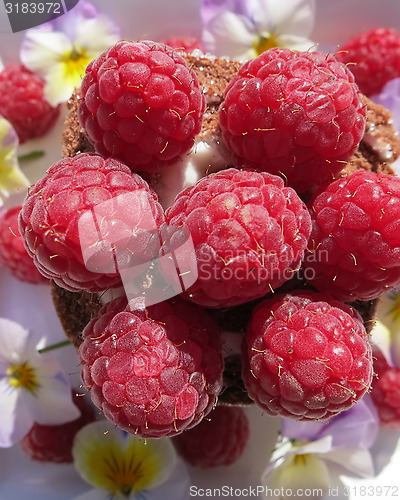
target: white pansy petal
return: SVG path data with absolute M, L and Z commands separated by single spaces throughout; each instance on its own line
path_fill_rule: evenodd
M 283 492 L 283 496 L 279 496 L 282 500 L 290 497 L 284 495 L 285 491 L 293 493 L 300 489 L 320 489 L 323 491 L 327 491 L 330 485 L 330 480 L 328 470 L 326 464 L 319 458 L 312 455 L 305 455 L 297 456 L 288 456 L 282 464 L 267 475 L 263 475 L 262 480 L 262 484 L 268 488 L 280 490 Z
M 35 422 L 44 425 L 60 425 L 76 419 L 80 417 L 80 411 L 73 402 L 70 384 L 66 384 L 62 372 L 59 378 L 56 376 L 50 379 L 38 377 L 39 388 L 33 393 L 26 391 L 26 402 L 29 409 Z
M 76 27 L 76 36 L 74 40 L 74 45 L 83 48 L 96 56 L 118 41 L 119 37 L 119 30 L 113 22 L 106 15 L 99 15 L 98 17 L 84 21 Z
M 312 51 L 318 49 L 318 44 L 311 40 L 307 38 L 293 35 L 280 35 L 277 39 L 279 46 L 286 47 L 292 50 L 305 51 Z
M 48 32 L 37 30 L 27 31 L 27 34 L 23 41 L 20 54 L 21 60 L 25 66 L 39 74 L 46 79 L 53 66 L 61 61 L 64 54 L 69 53 L 72 49 L 72 44 L 65 34 L 58 32 Z
M 29 344 L 29 332 L 16 322 L 4 318 L 0 318 L 0 335 L 1 339 L 0 344 L 0 358 L 7 360 L 10 364 L 27 361 L 23 357 L 27 354 L 26 351 Z
M 1 378 L 0 383 L 0 447 L 10 447 L 18 443 L 29 431 L 33 424 L 33 420 L 25 404 L 24 398 L 20 390 L 11 387 L 7 378 Z
M 374 476 L 374 467 L 371 455 L 368 449 L 357 446 L 343 446 L 335 448 L 323 457 L 325 459 L 336 463 L 343 467 L 346 470 L 365 478 Z
M 328 452 L 332 449 L 332 435 L 327 435 L 318 440 L 309 442 L 299 447 L 295 446 L 292 453 L 297 454 L 324 454 Z
M 258 0 L 258 6 L 252 16 L 257 27 L 257 31 L 261 31 L 265 30 L 272 31 L 275 35 L 290 34 L 305 37 L 309 36 L 314 26 L 315 12 L 315 0 Z
M 84 67 L 81 74 L 68 72 L 66 65 L 61 62 L 59 62 L 49 69 L 44 90 L 45 97 L 50 104 L 54 106 L 67 101 L 71 96 L 76 86 L 79 86 L 84 72 Z
M 203 32 L 203 43 L 205 50 L 210 52 L 220 57 L 229 57 L 241 60 L 251 58 L 257 56 L 253 46 L 256 40 L 256 36 L 252 30 L 252 26 L 248 19 L 230 12 L 225 12 L 212 19 Z
M 391 344 L 392 338 L 394 332 L 386 326 L 379 320 L 374 323 L 375 324 L 371 332 L 372 340 L 372 344 L 378 348 L 381 352 L 389 365 L 393 365 L 392 354 L 392 348 Z M 396 335 L 393 336 L 396 337 Z

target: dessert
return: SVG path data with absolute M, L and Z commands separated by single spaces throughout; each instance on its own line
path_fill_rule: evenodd
M 184 176 L 182 172 L 190 169 L 191 161 L 195 166 L 196 178 L 210 171 L 219 170 L 230 166 L 231 157 L 224 143 L 218 117 L 218 109 L 223 99 L 223 92 L 239 71 L 240 63 L 216 58 L 212 58 L 201 55 L 183 55 L 196 73 L 200 85 L 206 97 L 207 107 L 201 132 L 196 139 L 198 143 L 191 154 L 186 156 L 171 167 L 166 167 L 166 173 L 154 173 L 149 177 L 145 174 L 154 190 L 160 193 L 165 205 L 172 204 L 173 196 L 165 194 L 165 185 L 170 179 L 169 170 L 174 171 L 179 180 L 180 190 L 184 185 Z M 390 114 L 386 109 L 365 98 L 367 104 L 366 119 L 366 130 L 359 146 L 343 169 L 343 175 L 358 170 L 364 170 L 385 174 L 392 173 L 390 163 L 396 159 L 400 152 L 399 142 L 390 122 Z M 101 304 L 98 296 L 85 292 L 72 293 L 53 285 L 53 296 L 58 313 L 67 334 L 75 344 L 79 344 L 83 327 L 99 311 Z M 243 385 L 241 374 L 241 358 L 239 353 L 230 352 L 225 358 L 224 388 L 219 397 L 219 403 L 238 404 L 247 404 L 251 402 Z M 69 102 L 70 111 L 66 120 L 63 155 L 72 157 L 78 153 L 93 151 L 93 147 L 83 133 L 78 117 L 79 91 L 74 94 Z M 224 330 L 245 331 L 253 308 L 258 301 L 249 296 L 250 303 L 228 309 L 223 303 L 204 303 L 215 310 L 209 311 Z M 368 331 L 372 329 L 375 306 L 375 302 L 371 300 L 357 301 L 354 304 L 363 317 Z M 284 285 L 286 291 L 297 287 L 304 288 L 304 280 L 299 281 L 294 279 Z M 199 167 L 196 161 L 197 151 L 201 159 Z M 261 296 L 270 290 L 264 288 L 265 292 L 257 296 Z M 291 270 L 296 271 L 297 266 L 292 266 Z M 202 157 L 204 144 L 206 153 Z M 240 338 L 233 341 L 240 344 Z M 176 187 L 174 182 L 171 189 Z
M 179 433 L 183 424 L 187 429 L 203 417 L 212 419 L 214 413 L 205 414 L 210 409 L 221 384 L 221 363 L 214 361 L 216 386 L 209 382 L 199 390 L 202 383 L 187 384 L 187 378 L 195 379 L 202 368 L 200 360 L 208 357 L 203 352 L 204 345 L 192 346 L 187 351 L 185 343 L 169 346 L 185 352 L 180 358 L 186 363 L 185 369 L 194 369 L 197 374 L 185 375 L 182 366 L 174 367 L 176 373 L 169 371 L 171 378 L 167 378 L 166 367 L 161 365 L 158 353 L 164 352 L 157 343 L 163 329 L 168 330 L 170 317 L 172 317 L 173 332 L 187 332 L 187 327 L 180 322 L 180 313 L 167 315 L 169 319 L 157 323 L 149 313 L 167 307 L 180 307 L 175 298 L 143 309 L 143 303 L 137 310 L 121 307 L 122 300 L 110 301 L 109 293 L 84 291 L 72 292 L 52 283 L 54 297 L 60 317 L 73 343 L 79 348 L 84 369 L 85 389 L 90 389 L 95 403 L 104 410 L 107 416 L 131 432 L 130 439 L 136 433 L 153 436 L 159 433 Z M 320 307 L 323 312 L 318 331 L 313 327 L 312 332 L 308 332 L 312 337 L 312 348 L 308 352 L 304 342 L 293 341 L 305 334 L 302 327 L 303 310 L 295 314 L 296 334 L 279 336 L 281 340 L 263 335 L 267 345 L 250 347 L 244 365 L 247 391 L 243 386 L 241 380 L 242 363 L 240 349 L 234 350 L 241 342 L 248 324 L 256 321 L 258 330 L 262 329 L 255 317 L 256 311 L 267 311 L 267 302 L 285 296 L 285 304 L 289 297 L 309 297 L 311 292 L 316 294 L 319 305 L 323 295 L 309 291 L 311 286 L 307 277 L 298 272 L 298 260 L 302 258 L 303 246 L 298 259 L 294 259 L 289 267 L 294 275 L 284 283 L 274 282 L 274 294 L 269 293 L 264 297 L 264 291 L 249 303 L 246 296 L 244 303 L 214 303 L 208 312 L 225 331 L 223 338 L 223 351 L 226 355 L 225 360 L 224 389 L 220 394 L 219 402 L 223 404 L 225 395 L 231 394 L 224 402 L 249 401 L 247 390 L 254 400 L 261 402 L 266 388 L 276 393 L 277 388 L 281 392 L 279 414 L 284 415 L 289 405 L 291 415 L 301 416 L 310 403 L 314 405 L 312 417 L 321 417 L 324 412 L 319 410 L 326 405 L 328 392 L 332 396 L 328 411 L 352 407 L 337 419 L 333 418 L 325 427 L 346 421 L 348 415 L 360 415 L 367 405 L 368 397 L 363 397 L 357 404 L 353 404 L 367 389 L 370 383 L 372 368 L 366 333 L 359 317 L 349 305 L 350 316 L 346 316 L 339 312 L 343 306 L 335 309 L 335 314 L 328 313 L 330 299 Z M 177 217 L 186 209 L 173 201 L 173 195 L 188 186 L 186 193 L 199 193 L 203 176 L 215 170 L 219 186 L 224 175 L 234 170 L 233 177 L 237 175 L 255 177 L 262 175 L 240 170 L 243 165 L 237 164 L 221 135 L 218 109 L 222 99 L 223 90 L 236 75 L 241 64 L 205 56 L 198 52 L 184 57 L 193 61 L 198 67 L 197 71 L 200 87 L 208 94 L 211 88 L 207 109 L 201 132 L 197 136 L 193 153 L 178 160 L 175 165 L 167 165 L 161 169 L 142 174 L 152 189 L 159 193 L 162 205 Z M 391 173 L 389 165 L 398 155 L 398 144 L 391 125 L 389 114 L 381 107 L 368 103 L 367 118 L 367 130 L 359 147 L 346 166 L 346 175 L 353 170 L 363 169 L 375 172 Z M 74 170 L 74 162 L 83 158 L 75 153 L 90 154 L 82 157 L 96 159 L 92 147 L 82 135 L 76 112 L 71 111 L 68 121 L 76 126 L 76 133 L 71 127 L 66 131 L 68 156 L 59 167 Z M 321 377 L 310 377 L 305 367 L 311 367 L 310 360 L 316 363 L 314 374 L 320 374 L 325 364 L 325 375 L 332 371 L 339 378 L 336 393 L 331 386 L 325 379 L 312 395 L 308 393 L 310 383 L 315 384 Z M 350 339 L 333 337 L 328 325 L 337 321 L 336 315 L 349 324 L 348 317 L 352 318 L 355 334 Z M 365 325 L 369 329 L 372 323 L 376 301 L 372 299 L 352 302 L 362 313 Z M 280 358 L 274 380 L 265 375 L 265 369 L 258 363 L 262 353 L 268 358 L 266 351 Z M 123 494 L 129 498 L 136 490 L 129 484 L 117 483 L 112 491 L 113 495 Z M 298 441 L 302 437 L 295 433 L 287 433 L 287 427 L 283 434 L 291 439 L 290 445 L 302 449 Z M 137 345 L 137 329 L 133 325 L 142 325 L 148 321 L 147 327 L 141 338 L 143 345 Z M 57 253 L 48 253 L 44 268 L 51 266 L 57 267 Z M 228 73 L 235 66 L 233 74 L 224 80 L 220 73 L 225 64 Z M 225 208 L 229 212 L 228 198 L 232 194 L 229 190 L 224 192 Z M 220 359 L 220 347 L 214 345 L 214 360 Z M 304 202 L 309 202 L 310 193 L 298 192 Z M 246 367 L 246 360 L 254 365 L 254 377 Z M 103 114 L 104 123 L 114 123 L 114 118 Z M 202 309 L 188 302 L 185 306 L 192 311 Z M 216 95 L 214 85 L 223 81 L 224 85 Z M 70 105 L 78 107 L 79 90 Z M 290 312 L 286 319 L 286 331 L 293 316 Z M 62 285 L 72 285 L 69 279 L 58 281 Z M 44 210 L 52 211 L 50 195 L 46 200 L 50 205 Z M 244 197 L 238 190 L 241 205 L 245 206 Z M 98 315 L 102 303 L 109 303 L 104 310 Z M 34 242 L 31 238 L 32 256 L 36 250 Z M 252 341 L 259 342 L 254 328 Z M 74 288 L 80 288 L 79 280 L 74 280 Z M 212 206 L 209 211 L 213 218 L 216 212 Z M 190 429 L 177 435 L 184 438 Z M 27 215 L 25 223 L 30 224 L 31 215 Z M 289 482 L 293 476 L 288 473 L 285 477 Z M 55 169 L 49 175 L 51 185 Z M 62 209 L 53 209 L 62 217 Z M 274 414 L 275 408 L 269 408 L 267 412 Z M 214 338 L 218 339 L 217 328 L 215 327 Z M 348 375 L 346 383 L 342 384 L 342 378 Z M 79 181 L 76 187 L 78 192 L 82 186 Z M 370 432 L 369 448 L 374 433 Z M 202 389 L 206 389 L 207 397 L 202 395 Z M 265 254 L 265 247 L 261 248 L 260 254 Z M 227 389 L 228 379 L 233 386 Z M 44 232 L 42 237 L 45 241 L 48 235 Z M 189 188 L 189 184 L 196 184 L 195 188 Z M 137 362 L 132 361 L 134 351 Z M 209 209 L 209 204 L 205 203 L 203 207 Z M 308 453 L 304 447 L 303 457 Z M 185 295 L 184 300 L 193 298 Z M 78 177 L 72 176 L 74 183 Z M 253 381 L 257 376 L 258 384 Z M 206 408 L 202 407 L 207 399 Z M 50 241 L 46 241 L 43 250 Z M 326 354 L 330 354 L 328 363 Z M 185 337 L 184 342 L 191 342 Z M 315 413 L 316 405 L 320 406 Z M 170 394 L 173 389 L 177 393 Z M 175 181 L 173 188 L 171 180 Z M 82 330 L 84 339 L 82 344 Z

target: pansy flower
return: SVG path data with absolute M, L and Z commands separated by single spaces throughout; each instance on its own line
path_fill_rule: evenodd
M 13 192 L 19 189 L 26 188 L 29 186 L 29 181 L 22 172 L 19 167 L 17 153 L 17 149 L 19 144 L 19 140 L 15 130 L 9 122 L 0 115 L 0 199 L 0 205 L 2 204 L 1 197 L 6 197 Z
M 302 488 L 318 489 L 327 492 L 331 484 L 330 470 L 330 464 L 334 463 L 345 469 L 345 473 L 355 474 L 362 477 L 371 477 L 374 473 L 372 458 L 369 449 L 375 441 L 379 427 L 377 414 L 368 394 L 349 410 L 331 419 L 328 423 L 306 422 L 300 422 L 290 419 L 282 419 L 281 439 L 262 478 L 262 482 L 266 487 L 283 491 L 296 491 Z
M 8 319 L 0 318 L 0 447 L 9 447 L 19 442 L 30 430 L 34 422 L 44 425 L 59 425 L 73 420 L 79 417 L 79 411 L 72 401 L 70 385 L 57 360 L 49 353 L 40 354 L 38 350 L 41 346 L 36 342 L 34 336 L 17 323 Z
M 28 30 L 22 43 L 20 56 L 23 64 L 33 71 L 41 75 L 45 81 L 45 96 L 49 103 L 54 106 L 68 100 L 75 87 L 79 86 L 87 64 L 119 39 L 119 29 L 113 21 L 105 15 L 99 13 L 91 3 L 81 0 L 78 5 L 66 14 L 36 28 Z
M 201 14 L 203 25 L 202 39 L 205 50 L 221 57 L 229 57 L 241 60 L 247 60 L 255 57 L 270 48 L 279 46 L 297 50 L 311 50 L 314 43 L 308 39 L 313 27 L 315 12 L 315 0 L 203 0 L 201 6 Z
M 73 450 L 74 464 L 78 472 L 85 481 L 92 485 L 93 489 L 75 498 L 74 500 L 108 500 L 112 499 L 139 500 L 159 500 L 167 498 L 182 500 L 188 498 L 188 476 L 185 470 L 177 459 L 171 440 L 167 438 L 149 439 L 143 439 L 120 429 L 106 420 L 102 420 L 87 425 L 79 431 L 74 440 Z

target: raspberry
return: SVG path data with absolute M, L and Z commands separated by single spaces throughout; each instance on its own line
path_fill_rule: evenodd
M 164 223 L 164 214 L 155 194 L 138 174 L 133 174 L 127 166 L 114 159 L 105 159 L 96 154 L 80 154 L 74 157 L 62 160 L 54 164 L 47 173 L 30 191 L 22 207 L 20 214 L 20 231 L 24 238 L 27 251 L 34 259 L 35 264 L 41 273 L 48 278 L 52 278 L 59 286 L 72 291 L 83 289 L 94 292 L 121 285 L 119 270 L 123 267 L 128 267 L 134 249 L 143 254 L 143 260 L 150 249 L 138 237 L 148 233 L 146 224 L 151 219 L 158 228 Z
M 198 280 L 184 294 L 185 298 L 208 307 L 225 307 L 241 304 L 262 296 L 279 286 L 293 276 L 300 264 L 311 228 L 309 215 L 303 203 L 293 189 L 285 187 L 282 179 L 271 174 L 237 170 L 232 168 L 204 177 L 194 186 L 187 188 L 178 195 L 173 206 L 166 211 L 166 218 L 171 225 L 187 227 L 191 233 L 197 257 L 198 271 Z
M 79 105 L 79 118 L 87 136 L 97 151 L 105 156 L 111 156 L 119 159 L 135 170 L 144 171 L 155 171 L 164 164 L 173 162 L 193 147 L 195 135 L 200 132 L 205 103 L 195 73 L 189 68 L 185 60 L 173 49 L 163 44 L 147 41 L 137 42 L 121 41 L 106 51 L 88 65 L 81 87 L 82 98 Z
M 41 77 L 19 64 L 11 64 L 4 69 L 0 74 L 0 114 L 4 116 L 14 127 L 19 137 L 21 144 L 27 140 L 45 135 L 58 118 L 60 111 L 60 106 L 53 107 L 45 100 L 43 92 L 44 88 L 44 82 Z
M 390 366 L 386 361 L 383 356 L 374 349 L 374 356 L 378 356 L 374 361 L 374 367 L 377 373 L 377 377 L 373 379 L 371 396 L 377 409 L 381 425 L 390 428 L 400 430 L 400 370 L 398 367 Z
M 193 37 L 172 37 L 165 40 L 165 44 L 173 48 L 190 53 L 197 49 L 202 50 L 202 46 L 200 41 Z
M 335 298 L 345 301 L 374 299 L 400 282 L 400 179 L 393 176 L 363 171 L 357 171 L 347 177 L 339 179 L 319 190 L 309 204 L 314 227 L 309 241 L 308 254 L 303 264 L 309 281 L 318 290 L 331 293 Z
M 220 331 L 200 307 L 177 299 L 162 302 L 143 310 L 130 310 L 124 298 L 118 298 L 103 308 L 98 318 L 93 319 L 83 331 L 84 341 L 79 350 L 83 370 L 82 375 L 84 383 L 90 390 L 93 402 L 101 409 L 109 420 L 127 431 L 145 437 L 158 437 L 175 435 L 198 424 L 211 410 L 222 387 L 222 372 L 223 368 Z
M 48 282 L 48 280 L 40 274 L 31 258 L 25 249 L 23 239 L 20 234 L 18 228 L 18 216 L 22 206 L 17 206 L 2 213 L 0 217 L 0 262 L 11 271 L 12 274 L 19 280 L 35 284 Z
M 400 33 L 393 29 L 379 27 L 381 28 L 375 28 L 357 35 L 341 46 L 335 56 L 338 60 L 348 65 L 351 70 L 360 89 L 365 95 L 370 96 L 381 91 L 384 85 L 389 81 L 400 76 Z
M 191 465 L 206 468 L 231 465 L 238 460 L 242 454 L 247 443 L 249 435 L 249 427 L 248 420 L 244 411 L 240 407 L 218 406 L 197 426 L 173 438 L 174 445 L 179 454 Z
M 23 451 L 33 460 L 42 462 L 69 463 L 73 462 L 72 452 L 73 440 L 78 431 L 87 424 L 95 420 L 95 412 L 93 407 L 85 398 L 78 395 L 74 391 L 73 396 L 73 400 L 75 404 L 81 412 L 81 416 L 77 419 L 62 425 L 48 426 L 42 425 L 35 423 L 28 434 L 24 437 L 20 443 Z
M 327 419 L 349 408 L 364 395 L 370 386 L 373 373 L 371 348 L 361 318 L 355 310 L 325 295 L 314 292 L 300 293 L 294 292 L 290 294 L 280 294 L 272 299 L 263 301 L 255 310 L 248 330 L 243 348 L 243 378 L 250 397 L 270 415 L 279 415 L 300 420 Z
M 283 176 L 291 186 L 300 192 L 309 190 L 311 186 L 320 184 L 336 176 L 356 149 L 363 135 L 366 121 L 366 110 L 351 72 L 333 57 L 320 52 L 304 53 L 282 48 L 272 48 L 254 59 L 245 63 L 225 91 L 225 100 L 221 105 L 219 115 L 224 141 L 237 157 L 237 161 L 245 166 Z

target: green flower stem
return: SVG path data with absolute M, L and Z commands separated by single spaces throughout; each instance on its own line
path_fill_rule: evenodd
M 45 347 L 37 351 L 40 354 L 57 349 L 71 344 L 72 343 L 68 340 L 66 340 L 58 343 L 53 344 Z
M 41 151 L 37 150 L 39 151 L 33 151 L 29 153 L 22 155 L 18 156 L 18 160 L 20 163 L 23 162 L 32 160 L 40 158 L 44 156 L 45 155 L 45 151 Z

